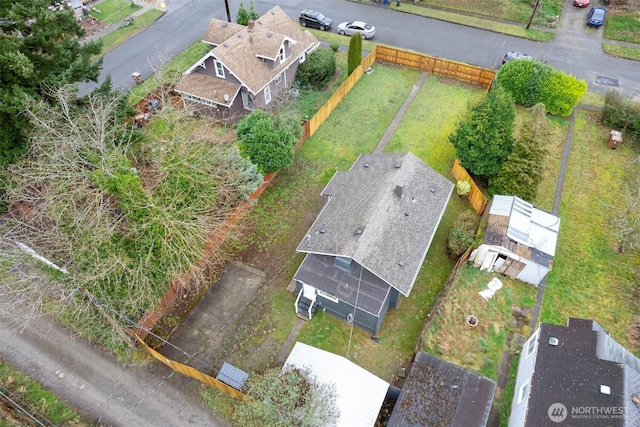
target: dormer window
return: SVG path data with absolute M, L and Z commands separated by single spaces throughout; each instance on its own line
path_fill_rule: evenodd
M 216 60 L 214 60 L 215 70 L 216 76 L 221 78 L 225 78 L 224 68 L 222 63 L 220 61 Z
M 278 57 L 281 63 L 282 62 L 285 60 L 285 48 L 283 44 L 280 49 L 278 55 Z

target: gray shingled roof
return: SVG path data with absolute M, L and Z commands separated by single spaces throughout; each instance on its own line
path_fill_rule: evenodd
M 410 153 L 362 154 L 349 171 L 336 173 L 322 193 L 330 198 L 303 240 L 297 247 L 298 252 L 340 256 L 351 258 L 406 296 L 411 292 L 412 287 L 443 214 L 454 186 L 451 182 Z M 397 196 L 395 191 L 397 186 L 403 186 L 402 197 Z
M 526 426 L 538 426 L 550 424 L 546 411 L 554 403 L 561 403 L 566 406 L 570 415 L 566 422 L 574 425 L 611 426 L 627 427 L 640 425 L 640 406 L 631 400 L 634 395 L 640 397 L 640 373 L 636 370 L 640 364 L 637 358 L 612 339 L 596 321 L 570 318 L 567 326 L 545 324 L 541 324 L 534 372 L 532 380 L 526 419 Z M 616 418 L 605 418 L 584 420 L 571 418 L 572 408 L 585 408 L 626 408 L 624 417 Z M 601 384 L 610 387 L 611 394 L 600 393 Z M 558 340 L 558 345 L 550 345 L 548 340 L 552 337 Z
M 491 408 L 496 386 L 495 382 L 487 378 L 421 351 L 416 354 L 408 375 L 386 427 L 449 426 L 480 427 L 486 426 Z

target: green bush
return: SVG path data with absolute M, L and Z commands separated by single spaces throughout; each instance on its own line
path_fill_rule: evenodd
M 327 84 L 336 72 L 336 64 L 335 55 L 330 49 L 322 48 L 313 52 L 308 56 L 306 61 L 299 65 L 297 72 L 296 78 L 300 86 L 304 88 L 309 88 L 315 90 L 320 90 Z
M 339 43 L 335 42 L 331 42 L 329 46 L 330 48 L 333 52 L 337 52 L 338 51 L 340 46 Z
M 512 97 L 497 83 L 482 102 L 471 110 L 467 117 L 461 122 L 455 132 L 450 135 L 449 139 L 456 149 L 456 154 L 461 163 L 471 174 L 489 177 L 495 176 L 500 170 L 504 161 L 510 153 L 513 145 L 513 133 L 515 114 L 515 108 Z
M 255 110 L 248 116 L 238 122 L 236 134 L 241 141 L 240 146 L 241 152 L 257 165 L 261 172 L 271 172 L 292 165 L 294 156 L 294 148 L 297 138 L 288 124 L 279 124 L 275 117 L 262 110 Z
M 549 128 L 544 105 L 540 103 L 533 107 L 534 115 L 522 125 L 519 139 L 514 142 L 512 151 L 507 158 L 502 168 L 496 177 L 491 179 L 489 189 L 492 194 L 516 195 L 524 200 L 533 201 L 537 194 L 538 186 L 542 179 L 543 168 L 542 164 L 547 153 L 546 144 L 548 140 Z
M 474 242 L 476 230 L 476 219 L 473 213 L 466 211 L 459 215 L 459 216 L 449 232 L 447 244 L 447 248 L 448 252 L 452 257 L 457 258 L 461 256 Z
M 586 82 L 556 70 L 552 67 L 533 60 L 518 60 L 508 62 L 502 66 L 496 78 L 496 82 L 502 85 L 512 96 L 516 103 L 526 106 L 531 106 L 537 103 L 543 103 L 550 114 L 566 117 L 572 113 L 573 107 L 579 103 L 587 88 Z

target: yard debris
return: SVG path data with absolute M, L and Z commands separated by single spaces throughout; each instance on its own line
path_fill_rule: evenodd
M 493 297 L 496 292 L 503 286 L 501 281 L 498 278 L 494 277 L 487 285 L 487 289 L 484 290 L 479 292 L 479 295 L 486 301 Z

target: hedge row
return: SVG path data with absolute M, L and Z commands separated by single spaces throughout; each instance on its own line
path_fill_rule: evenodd
M 587 83 L 583 80 L 579 80 L 572 76 L 556 70 L 550 66 L 534 60 L 513 60 L 503 65 L 497 75 L 496 82 L 501 84 L 512 96 L 515 102 L 528 107 L 540 103 L 544 104 L 547 112 L 553 115 L 565 117 L 571 114 L 574 106 L 578 104 L 587 88 Z
M 609 91 L 605 97 L 605 104 L 602 113 L 602 121 L 611 127 L 627 133 L 636 141 L 640 141 L 640 104 L 626 99 L 616 91 Z

